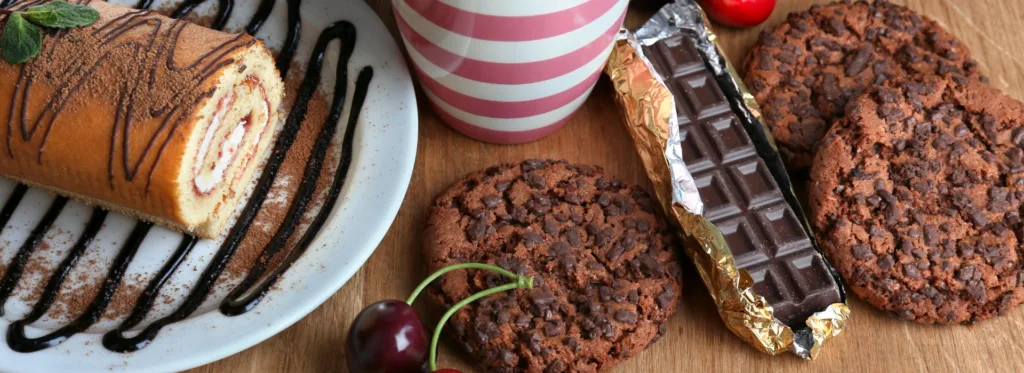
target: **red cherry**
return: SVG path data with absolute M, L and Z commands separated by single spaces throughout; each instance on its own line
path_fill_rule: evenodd
M 351 325 L 346 345 L 348 366 L 351 373 L 391 373 L 428 372 L 427 366 L 428 342 L 422 322 L 413 308 L 405 302 L 394 300 L 387 300 L 370 305 L 359 314 Z
M 776 0 L 698 0 L 701 6 L 711 19 L 719 23 L 729 26 L 742 28 L 756 26 L 768 18 L 771 14 L 776 4 Z
M 460 371 L 453 369 L 441 369 L 433 372 L 434 373 L 461 373 Z

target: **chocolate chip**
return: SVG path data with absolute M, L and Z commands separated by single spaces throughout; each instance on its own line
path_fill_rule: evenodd
M 511 315 L 509 311 L 505 309 L 499 309 L 495 314 L 495 321 L 500 324 L 505 324 L 509 322 L 511 318 Z
M 582 346 L 577 338 L 573 337 L 568 337 L 563 340 L 564 344 L 569 348 L 575 351 L 580 351 L 582 348 Z
M 859 48 L 855 56 L 846 63 L 844 71 L 847 77 L 853 77 L 857 75 L 865 69 L 868 63 L 874 56 L 874 49 L 871 44 L 867 44 Z
M 973 279 L 977 270 L 975 266 L 966 266 L 961 268 L 957 277 L 960 281 L 967 281 Z
M 610 228 L 599 231 L 596 235 L 594 243 L 599 246 L 603 246 L 610 242 L 614 233 L 614 231 Z
M 583 307 L 583 311 L 587 314 L 592 315 L 596 315 L 600 313 L 602 308 L 601 304 L 592 300 L 587 300 Z
M 913 279 L 918 279 L 922 276 L 915 265 L 910 263 L 903 264 L 903 272 L 908 278 Z
M 831 34 L 839 36 L 843 36 L 848 32 L 846 27 L 842 20 L 835 18 L 828 18 L 824 23 L 823 27 L 825 31 Z
M 617 303 L 622 303 L 626 301 L 627 299 L 627 295 L 623 293 L 619 292 L 617 292 L 613 294 L 612 299 L 614 301 Z
M 625 309 L 619 309 L 614 314 L 614 319 L 620 322 L 632 325 L 636 323 L 638 317 L 636 313 Z
M 492 208 L 496 207 L 502 203 L 503 202 L 502 198 L 496 195 L 489 195 L 483 198 L 482 199 L 482 203 L 488 208 Z
M 495 188 L 499 193 L 503 193 L 507 190 L 510 185 L 510 182 L 506 181 L 501 181 L 503 182 L 498 182 L 495 184 Z
M 561 334 L 564 330 L 564 325 L 560 322 L 550 322 L 545 324 L 544 328 L 544 332 L 545 336 L 550 337 L 556 336 Z
M 987 295 L 987 290 L 983 282 L 979 280 L 974 280 L 967 283 L 966 289 L 968 293 L 975 301 L 980 303 L 985 302 Z
M 544 232 L 552 236 L 557 236 L 559 233 L 559 226 L 554 220 L 549 218 L 544 220 L 543 227 Z
M 1011 140 L 1015 145 L 1020 146 L 1024 146 L 1024 127 L 1017 127 L 1012 130 L 1011 135 Z
M 531 331 L 528 335 L 527 339 L 527 343 L 528 347 L 532 352 L 536 353 L 540 353 L 541 349 L 540 343 L 543 341 L 543 337 L 539 333 L 535 331 Z
M 522 329 L 524 328 L 528 328 L 530 326 L 531 318 L 525 314 L 521 314 L 516 317 L 515 323 L 515 327 L 516 326 Z
M 523 172 L 529 172 L 534 170 L 539 169 L 544 167 L 546 163 L 545 161 L 536 159 L 529 159 L 531 160 L 526 160 L 522 162 L 521 168 Z
M 475 219 L 466 229 L 467 236 L 470 240 L 475 242 L 483 239 L 487 236 L 488 232 L 491 227 L 487 221 L 483 219 Z
M 575 212 L 571 212 L 573 213 L 570 213 L 570 220 L 575 223 L 579 224 L 583 222 L 583 216 L 580 214 Z
M 915 191 L 921 194 L 927 194 L 931 189 L 931 185 L 926 181 L 919 181 L 915 182 L 912 182 L 911 186 L 914 190 Z
M 539 290 L 531 293 L 530 296 L 532 303 L 536 305 L 549 305 L 555 302 L 556 300 L 555 296 L 550 292 L 546 290 Z
M 654 257 L 649 255 L 642 255 L 637 258 L 638 266 L 642 273 L 648 276 L 659 277 L 663 276 L 665 272 L 664 266 Z
M 582 238 L 580 232 L 578 228 L 568 228 L 563 234 L 563 235 L 567 241 L 572 247 L 576 248 L 580 247 Z
M 474 331 L 473 335 L 474 341 L 478 344 L 486 344 L 490 339 L 498 337 L 500 333 L 498 326 L 493 322 L 487 321 L 476 325 Z
M 976 225 L 983 227 L 988 223 L 988 218 L 981 211 L 975 211 L 970 214 L 971 221 Z
M 527 184 L 533 188 L 537 189 L 541 189 L 546 186 L 544 177 L 538 174 L 532 172 L 528 172 L 523 175 L 523 177 Z
M 610 287 L 606 286 L 601 286 L 598 292 L 600 301 L 606 302 L 611 301 L 613 294 L 614 296 L 614 291 L 615 290 Z
M 556 241 L 550 245 L 549 250 L 557 256 L 566 256 L 572 253 L 572 249 L 570 245 L 563 241 Z
M 610 262 L 613 262 L 619 258 L 626 250 L 621 243 L 615 243 L 607 252 L 604 258 Z
M 528 248 L 534 248 L 539 244 L 543 242 L 543 238 L 537 233 L 532 231 L 529 231 L 525 233 L 524 232 L 522 241 L 524 245 Z
M 529 221 L 529 215 L 528 211 L 524 208 L 520 206 L 513 207 L 510 215 L 513 221 L 522 224 L 527 224 Z
M 631 233 L 627 233 L 620 241 L 619 243 L 623 246 L 624 250 L 632 250 L 637 242 L 635 235 Z
M 603 336 L 606 338 L 614 338 L 617 331 L 616 327 L 610 324 L 604 324 L 602 328 L 603 332 Z
M 545 195 L 541 194 L 534 194 L 534 196 L 526 203 L 526 207 L 531 211 L 539 215 L 544 215 L 551 211 L 551 201 L 549 197 Z
M 872 251 L 870 246 L 861 244 L 862 245 L 855 245 L 853 248 L 853 256 L 857 259 L 863 260 L 868 259 L 874 257 L 874 253 Z
M 498 358 L 504 365 L 509 366 L 514 364 L 515 360 L 515 354 L 510 351 L 506 350 L 502 350 L 498 352 L 499 356 Z
M 883 256 L 879 261 L 878 259 L 878 265 L 880 269 L 884 270 L 888 270 L 892 268 L 894 264 L 894 260 L 892 256 L 890 255 L 885 255 L 887 256 Z
M 879 87 L 875 92 L 881 102 L 888 103 L 894 103 L 899 100 L 899 96 L 898 92 L 892 89 L 887 88 L 883 87 Z
M 939 231 L 935 225 L 926 225 L 924 234 L 925 239 L 924 240 L 925 244 L 929 246 L 934 246 L 938 244 L 940 239 L 939 235 Z
M 564 372 L 566 368 L 564 363 L 559 359 L 555 359 L 545 368 L 544 373 L 559 373 Z
M 669 286 L 665 286 L 660 294 L 655 299 L 658 306 L 662 309 L 668 309 L 673 303 L 675 296 L 673 289 Z
M 913 241 L 908 238 L 901 238 L 898 247 L 901 253 L 908 255 L 912 255 L 914 248 Z

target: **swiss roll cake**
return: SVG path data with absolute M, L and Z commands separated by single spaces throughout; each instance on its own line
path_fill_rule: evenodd
M 74 199 L 205 238 L 220 236 L 245 193 L 276 133 L 284 87 L 269 50 L 260 41 L 248 35 L 224 33 L 149 12 L 96 1 L 86 2 L 100 12 L 99 21 L 87 27 L 45 32 L 38 57 L 17 66 L 0 60 L 0 175 Z M 41 2 L 20 0 L 11 9 L 25 8 Z

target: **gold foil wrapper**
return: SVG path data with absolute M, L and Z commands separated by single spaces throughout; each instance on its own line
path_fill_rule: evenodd
M 715 302 L 722 320 L 732 332 L 759 350 L 776 355 L 788 350 L 808 360 L 817 357 L 826 341 L 840 334 L 851 313 L 846 303 L 835 303 L 806 319 L 807 328 L 796 331 L 775 319 L 771 305 L 764 298 L 751 291 L 753 281 L 747 272 L 737 268 L 732 254 L 720 230 L 702 215 L 703 207 L 693 180 L 682 161 L 674 99 L 644 53 L 641 44 L 683 32 L 690 37 L 703 39 L 709 48 L 704 54 L 707 59 L 712 52 L 724 68 L 713 73 L 730 75 L 741 93 L 742 103 L 757 123 L 763 123 L 759 107 L 715 42 L 716 36 L 706 25 L 706 16 L 692 0 L 679 0 L 666 6 L 637 33 L 643 33 L 643 43 L 636 34 L 621 30 L 604 71 L 611 78 L 626 126 L 644 165 L 662 207 L 684 232 L 685 251 L 695 266 Z M 774 150 L 774 143 L 765 128 L 762 134 L 750 134 L 765 136 Z

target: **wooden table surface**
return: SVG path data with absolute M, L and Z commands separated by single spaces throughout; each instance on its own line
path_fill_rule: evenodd
M 426 274 L 420 258 L 419 239 L 427 217 L 427 209 L 434 196 L 463 175 L 494 164 L 542 157 L 603 166 L 607 172 L 633 183 L 648 184 L 640 162 L 621 123 L 607 78 L 603 78 L 577 115 L 558 133 L 531 144 L 508 146 L 491 145 L 469 139 L 450 129 L 431 111 L 420 92 L 420 140 L 415 168 L 404 204 L 386 237 L 363 268 L 332 298 L 307 317 L 280 334 L 244 352 L 193 371 L 198 372 L 345 372 L 344 342 L 350 322 L 364 306 L 383 299 L 404 299 Z M 716 372 L 817 371 L 1024 372 L 1024 306 L 1005 316 L 972 326 L 925 326 L 893 319 L 857 299 L 851 299 L 852 318 L 843 334 L 827 345 L 818 360 L 810 363 L 789 355 L 773 357 L 756 351 L 735 337 L 722 325 L 708 293 L 692 270 L 685 277 L 681 311 L 668 322 L 668 333 L 651 347 L 615 368 L 613 372 L 661 372 L 712 371 Z M 938 21 L 970 47 L 994 86 L 1019 99 L 1024 99 L 1024 0 L 896 0 Z M 763 27 L 778 24 L 788 12 L 808 9 L 812 0 L 779 0 L 773 16 L 760 27 L 741 30 L 716 27 L 727 54 L 737 66 Z M 466 355 L 446 343 L 442 345 L 438 365 L 478 373 Z M 388 0 L 368 0 L 394 35 L 398 35 Z M 654 12 L 652 7 L 633 4 L 627 19 L 627 27 L 637 27 Z M 431 326 L 440 315 L 437 307 L 424 300 L 416 305 Z

